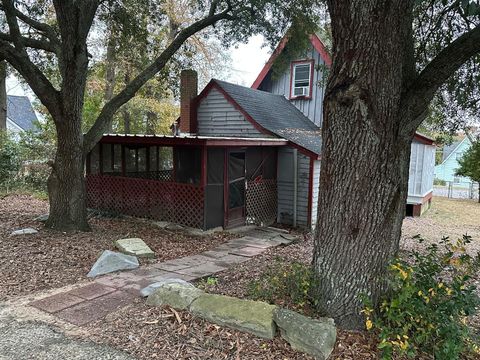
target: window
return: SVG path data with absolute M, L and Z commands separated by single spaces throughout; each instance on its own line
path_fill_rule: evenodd
M 312 80 L 313 60 L 308 60 L 310 61 L 293 62 L 291 71 L 292 81 L 291 80 L 292 86 L 291 91 L 290 98 L 304 97 L 311 98 Z

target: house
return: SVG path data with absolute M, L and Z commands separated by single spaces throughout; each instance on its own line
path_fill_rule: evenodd
M 454 142 L 450 145 L 445 145 L 443 149 L 442 162 L 434 168 L 435 179 L 442 180 L 446 182 L 451 182 L 458 187 L 469 187 L 472 181 L 468 178 L 454 175 L 459 166 L 458 160 L 462 158 L 464 153 L 469 149 L 472 143 L 469 137 L 465 136 L 462 140 Z
M 15 135 L 23 132 L 30 131 L 35 131 L 36 127 L 37 118 L 30 101 L 27 96 L 21 96 L 7 95 L 7 118 L 6 125 L 7 131 Z
M 207 229 L 218 227 L 229 228 L 247 223 L 268 224 L 275 222 L 313 229 L 316 224 L 320 168 L 322 105 L 324 93 L 323 68 L 331 64 L 330 58 L 319 38 L 313 34 L 310 49 L 301 59 L 296 60 L 278 77 L 272 76 L 272 65 L 276 57 L 288 44 L 284 38 L 250 89 L 214 79 L 197 95 L 197 74 L 190 70 L 183 71 L 181 81 L 181 112 L 179 124 L 179 133 L 171 136 L 105 135 L 88 156 L 86 178 L 88 203 L 91 207 L 162 220 Z M 435 148 L 431 139 L 417 133 L 412 146 L 408 206 L 409 214 L 419 215 L 429 206 L 433 187 L 433 171 Z

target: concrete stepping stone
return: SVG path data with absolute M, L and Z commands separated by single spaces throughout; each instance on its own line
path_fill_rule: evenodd
M 259 248 L 255 247 L 248 246 L 242 248 L 230 251 L 230 254 L 235 255 L 237 255 L 247 257 L 253 257 L 258 255 L 264 252 L 266 249 Z
M 29 305 L 48 313 L 55 313 L 64 309 L 75 305 L 80 303 L 84 301 L 84 299 L 73 295 L 74 294 L 63 293 L 53 295 L 42 299 L 31 302 Z
M 109 250 L 105 250 L 95 263 L 86 277 L 94 277 L 105 274 L 121 270 L 125 270 L 138 268 L 139 264 L 137 258 L 133 256 L 115 252 Z
M 229 267 L 224 267 L 217 265 L 212 262 L 208 263 L 206 263 L 191 267 L 185 269 L 177 270 L 176 273 L 187 275 L 191 276 L 195 278 L 202 278 L 225 270 Z
M 156 290 L 159 288 L 168 284 L 180 284 L 187 287 L 191 287 L 194 288 L 194 285 L 182 279 L 178 278 L 166 278 L 162 280 L 161 280 L 150 285 L 142 289 L 141 288 L 140 294 L 144 297 L 146 297 L 150 295 Z
M 128 255 L 133 255 L 139 257 L 150 258 L 154 258 L 155 254 L 143 240 L 139 238 L 127 238 L 125 239 L 120 239 L 115 241 L 116 247 L 122 252 Z
M 95 282 L 90 284 L 70 291 L 65 294 L 71 295 L 82 298 L 86 300 L 91 300 L 98 297 L 105 295 L 112 292 L 116 290 L 115 288 L 109 287 Z
M 13 231 L 10 235 L 10 236 L 14 236 L 25 235 L 34 234 L 38 233 L 38 230 L 31 228 L 23 228 L 25 229 L 21 229 Z

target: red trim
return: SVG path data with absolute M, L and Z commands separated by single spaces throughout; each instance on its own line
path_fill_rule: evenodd
M 308 215 L 307 224 L 310 228 L 312 225 L 313 197 L 313 175 L 314 159 L 310 157 L 309 172 L 309 187 L 307 217 Z
M 433 191 L 430 192 L 422 198 L 422 204 L 426 203 L 428 201 L 433 197 Z
M 267 62 L 254 82 L 251 87 L 255 89 L 258 89 L 270 70 L 273 64 L 276 59 L 284 49 L 288 41 L 288 37 L 284 36 L 275 50 Z M 331 58 L 327 51 L 325 46 L 316 34 L 310 35 L 310 40 L 314 48 L 320 55 L 323 60 L 327 66 L 331 66 L 332 62 Z
M 434 145 L 435 143 L 435 142 L 432 138 L 428 137 L 427 136 L 420 133 L 416 132 L 414 136 L 414 139 L 424 144 L 430 145 Z
M 291 62 L 290 69 L 290 87 L 289 98 L 290 100 L 297 99 L 303 99 L 307 100 L 312 99 L 313 86 L 314 68 L 314 59 L 307 59 L 303 60 L 296 60 Z M 307 96 L 292 96 L 292 92 L 294 73 L 294 66 L 298 64 L 307 64 L 309 63 L 310 65 L 310 69 L 309 90 L 309 95 Z

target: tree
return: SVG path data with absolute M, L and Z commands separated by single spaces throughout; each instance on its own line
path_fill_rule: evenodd
M 462 158 L 458 161 L 459 167 L 456 171 L 456 175 L 460 176 L 469 177 L 471 180 L 480 184 L 480 139 L 476 139 L 478 140 L 472 142 L 472 146 L 465 152 Z M 479 204 L 480 202 L 480 185 L 479 187 Z
M 7 101 L 6 80 L 7 74 L 6 69 L 6 65 L 5 61 L 1 61 L 0 64 L 0 131 L 5 130 L 6 130 L 7 107 Z
M 293 24 L 305 29 L 305 33 L 312 31 L 316 20 L 314 11 L 316 0 L 289 1 L 285 0 L 249 0 L 245 1 L 223 0 L 202 0 L 191 3 L 196 5 L 190 14 L 188 23 L 175 29 L 175 36 L 157 55 L 153 61 L 147 65 L 104 105 L 90 129 L 83 136 L 82 127 L 83 110 L 90 57 L 88 42 L 92 27 L 100 8 L 116 5 L 124 6 L 122 1 L 76 0 L 50 0 L 32 1 L 2 0 L 0 7 L 0 60 L 6 60 L 25 80 L 50 114 L 56 126 L 57 138 L 57 149 L 48 183 L 50 214 L 46 226 L 61 230 L 88 230 L 85 197 L 85 184 L 83 174 L 86 155 L 110 127 L 114 115 L 120 107 L 133 98 L 143 85 L 163 69 L 189 38 L 205 29 L 215 26 L 215 32 L 220 35 L 224 43 L 246 40 L 252 34 L 263 33 L 272 44 Z M 158 14 L 157 22 L 167 24 L 164 7 L 169 1 L 148 2 L 150 10 Z M 45 60 L 58 67 L 59 79 L 52 78 L 44 68 Z M 52 13 L 55 21 L 46 21 Z
M 324 118 L 322 126 L 322 159 L 319 192 L 318 219 L 316 231 L 313 263 L 319 284 L 315 291 L 320 311 L 334 318 L 339 325 L 345 328 L 358 329 L 363 327 L 362 296 L 370 297 L 376 307 L 387 289 L 385 272 L 389 262 L 398 252 L 402 223 L 406 206 L 411 142 L 416 130 L 425 118 L 429 104 L 436 93 L 465 63 L 480 52 L 480 31 L 477 1 L 464 1 L 364 0 L 360 1 L 328 0 L 333 40 L 332 65 L 324 99 Z M 432 35 L 439 35 L 435 46 L 426 46 L 424 62 L 419 55 L 421 44 L 429 43 Z M 428 24 L 432 12 L 444 14 Z M 428 6 L 429 11 L 419 9 Z M 455 25 L 448 28 L 449 21 Z

